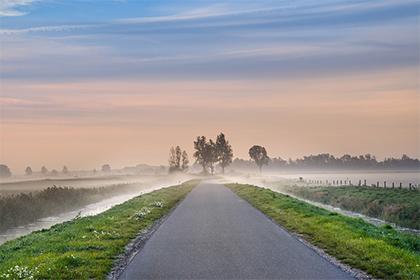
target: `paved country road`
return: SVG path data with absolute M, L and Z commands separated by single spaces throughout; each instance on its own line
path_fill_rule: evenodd
M 224 186 L 219 184 L 203 183 L 195 188 L 158 229 L 147 242 L 142 250 L 136 255 L 123 273 L 120 279 L 352 279 L 352 277 L 321 257 L 311 249 L 293 237 L 271 221 L 261 213 Z

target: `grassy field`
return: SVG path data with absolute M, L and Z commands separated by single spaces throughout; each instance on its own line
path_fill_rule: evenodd
M 54 226 L 48 230 L 39 231 L 6 243 L 0 246 L 0 279 L 104 279 L 110 270 L 116 257 L 124 251 L 125 247 L 140 231 L 145 230 L 170 211 L 173 206 L 187 195 L 198 182 L 193 180 L 179 186 L 166 188 L 136 197 L 103 213 L 96 216 L 81 218 Z
M 16 194 L 4 197 L 0 196 L 0 230 L 4 230 L 9 228 L 28 224 L 34 222 L 40 218 L 56 215 L 77 209 L 91 203 L 97 202 L 110 197 L 134 190 L 134 186 L 128 184 L 124 185 L 120 185 L 96 188 L 85 188 L 51 187 L 38 192 L 30 193 L 24 193 Z
M 414 235 L 400 233 L 389 227 L 376 227 L 359 219 L 346 217 L 311 205 L 273 191 L 248 185 L 234 184 L 228 184 L 229 188 L 275 221 L 291 231 L 299 234 L 309 242 L 323 249 L 332 256 L 353 267 L 360 269 L 377 278 L 390 279 L 420 279 L 420 238 Z
M 345 186 L 341 187 L 290 187 L 286 190 L 297 196 L 310 200 L 342 208 L 343 209 L 361 213 L 368 216 L 378 218 L 405 227 L 420 229 L 420 192 L 416 190 L 400 189 L 390 189 L 366 187 L 358 187 Z

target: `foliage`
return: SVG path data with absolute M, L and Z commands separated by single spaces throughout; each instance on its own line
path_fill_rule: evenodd
M 311 170 L 322 169 L 350 169 L 355 170 L 359 169 L 363 170 L 376 169 L 420 169 L 420 160 L 410 158 L 404 154 L 400 159 L 388 158 L 382 161 L 378 161 L 375 156 L 370 154 L 355 156 L 353 156 L 346 154 L 340 157 L 337 157 L 327 153 L 323 154 L 311 155 L 302 158 L 285 160 L 280 157 L 272 158 L 269 162 L 269 167 L 273 169 L 307 169 Z M 240 159 L 235 159 L 233 162 L 233 166 L 237 168 L 250 168 L 253 162 Z
M 40 218 L 46 217 L 77 209 L 85 205 L 96 202 L 127 190 L 132 186 L 129 185 L 118 185 L 114 186 L 97 188 L 77 188 L 77 189 L 65 187 L 50 187 L 39 192 L 29 193 L 23 193 L 4 197 L 0 197 L 0 230 L 4 230 L 9 228 L 27 224 L 34 222 Z
M 198 136 L 194 142 L 194 147 L 195 151 L 194 156 L 196 158 L 196 162 L 201 165 L 203 169 L 203 173 L 207 174 L 208 172 L 208 168 L 210 168 L 212 174 L 214 171 L 214 164 L 217 160 L 217 156 L 216 152 L 215 143 L 210 138 L 208 142 L 205 136 Z
M 171 147 L 169 157 L 169 171 L 170 173 L 175 172 L 184 171 L 188 169 L 188 167 L 189 161 L 187 152 L 184 150 L 183 152 L 179 146 L 174 147 Z
M 256 165 L 259 167 L 260 173 L 263 165 L 267 165 L 269 161 L 269 157 L 268 156 L 265 148 L 261 146 L 255 145 L 249 149 L 249 155 L 251 159 L 255 161 Z
M 365 215 L 391 222 L 401 226 L 420 229 L 420 192 L 406 189 L 402 189 L 359 187 L 345 186 L 347 187 L 289 187 L 287 190 L 300 197 L 310 200 L 319 202 L 355 212 L 361 213 Z
M 7 279 L 3 275 L 8 273 L 16 265 L 23 269 L 24 273 L 31 271 L 35 279 L 105 279 L 110 271 L 117 256 L 124 252 L 125 246 L 141 232 L 147 230 L 154 222 L 168 213 L 176 203 L 185 197 L 197 183 L 197 181 L 190 181 L 179 186 L 166 188 L 136 197 L 107 211 L 95 216 L 80 218 L 64 223 L 56 225 L 47 230 L 39 231 L 6 243 L 0 246 L 0 279 Z M 143 218 L 137 219 L 135 214 L 146 206 L 150 211 Z M 155 201 L 165 201 L 163 207 L 148 207 Z
M 389 227 L 377 227 L 367 223 L 361 219 L 346 217 L 314 206 L 290 197 L 269 190 L 247 185 L 229 184 L 229 188 L 275 221 L 289 230 L 296 232 L 305 239 L 319 247 L 323 248 L 326 252 L 351 266 L 365 271 L 376 278 L 391 279 L 420 279 L 420 238 L 416 235 L 401 233 Z
M 224 173 L 225 168 L 232 163 L 233 153 L 232 148 L 228 141 L 226 139 L 224 134 L 220 133 L 217 137 L 216 140 L 215 147 L 217 155 L 217 160 L 222 168 L 222 173 Z

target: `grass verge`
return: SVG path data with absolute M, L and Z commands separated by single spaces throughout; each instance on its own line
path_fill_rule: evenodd
M 181 185 L 162 189 L 139 196 L 98 215 L 76 219 L 68 222 L 56 225 L 47 230 L 39 231 L 6 243 L 0 246 L 0 279 L 104 279 L 112 267 L 116 257 L 125 251 L 125 247 L 140 231 L 145 230 L 166 214 L 191 191 L 198 181 L 190 181 Z
M 390 227 L 376 227 L 359 219 L 347 217 L 325 210 L 290 197 L 269 190 L 248 185 L 236 184 L 228 184 L 227 187 L 278 223 L 293 232 L 300 234 L 304 239 L 321 248 L 344 263 L 364 271 L 376 278 L 391 279 L 420 279 L 420 238 L 416 235 L 401 233 L 396 231 Z
M 417 229 L 420 229 L 420 192 L 416 190 L 383 188 L 359 187 L 352 186 L 338 187 L 302 187 L 295 186 L 287 188 L 287 191 L 299 197 L 348 210 L 364 214 L 364 215 L 380 219 L 394 223 L 400 226 Z

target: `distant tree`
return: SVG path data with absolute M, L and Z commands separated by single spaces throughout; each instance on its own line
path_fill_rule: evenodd
M 194 152 L 194 156 L 196 159 L 196 163 L 200 164 L 203 169 L 203 171 L 206 175 L 208 172 L 208 168 L 210 168 L 212 174 L 214 171 L 214 164 L 217 160 L 217 155 L 216 151 L 215 144 L 211 139 L 207 142 L 206 137 L 204 136 L 198 136 L 196 140 L 195 142 L 194 140 L 194 148 L 196 151 Z
M 0 177 L 4 178 L 11 177 L 12 174 L 8 166 L 3 164 L 0 164 Z
M 54 168 L 51 172 L 51 175 L 54 176 L 58 176 L 59 174 L 60 173 L 56 170 Z
M 41 172 L 43 175 L 47 175 L 48 173 L 48 169 L 44 166 L 42 166 L 41 171 Z
M 30 166 L 26 167 L 25 171 L 25 175 L 29 176 L 32 175 L 33 172 Z
M 68 168 L 66 167 L 68 166 L 63 166 L 62 173 L 64 174 L 68 174 L 69 172 Z
M 263 165 L 267 165 L 269 161 L 269 157 L 268 156 L 265 148 L 261 146 L 255 145 L 249 149 L 249 155 L 251 159 L 255 161 L 256 165 L 260 168 L 259 169 L 261 173 Z
M 175 172 L 185 171 L 188 167 L 189 162 L 188 155 L 186 151 L 181 149 L 179 145 L 175 147 L 171 147 L 169 155 L 169 161 L 168 159 L 169 165 L 169 171 L 170 173 Z
M 215 145 L 217 157 L 217 160 L 222 168 L 222 172 L 224 175 L 225 167 L 226 167 L 232 163 L 233 155 L 232 147 L 231 146 L 227 140 L 225 139 L 225 135 L 221 132 L 217 137 Z
M 181 165 L 181 169 L 182 171 L 186 171 L 188 169 L 189 165 L 189 160 L 187 152 L 184 150 L 182 153 Z
M 104 164 L 101 169 L 103 173 L 104 172 L 107 173 L 111 172 L 111 166 L 108 164 Z
M 178 146 L 174 147 L 176 148 L 172 147 L 170 149 L 169 158 L 168 163 L 169 161 L 169 171 L 170 173 L 173 172 L 181 171 L 181 167 L 182 151 L 180 147 Z

